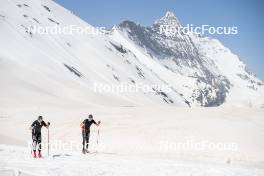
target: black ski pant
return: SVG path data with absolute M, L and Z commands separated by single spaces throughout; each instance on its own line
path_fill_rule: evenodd
M 33 148 L 34 153 L 35 152 L 38 145 L 38 151 L 41 151 L 41 133 L 32 133 L 33 146 L 32 144 Z
M 86 149 L 88 149 L 89 143 L 90 131 L 84 131 L 83 129 L 82 134 L 83 140 L 82 145 L 83 143 L 83 149 L 85 149 L 85 142 L 86 144 Z

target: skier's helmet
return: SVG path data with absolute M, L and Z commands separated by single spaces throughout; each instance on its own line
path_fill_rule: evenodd
M 38 116 L 38 120 L 41 121 L 43 121 L 43 117 L 42 116 Z
M 92 114 L 89 114 L 88 118 L 90 121 L 94 119 L 93 118 Z

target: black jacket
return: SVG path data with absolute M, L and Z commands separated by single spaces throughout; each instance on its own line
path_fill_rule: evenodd
M 94 120 L 88 121 L 90 120 L 86 119 L 82 122 L 82 130 L 86 132 L 90 132 L 90 127 L 92 124 L 96 124 L 97 126 L 97 124 Z
M 37 120 L 36 120 L 32 123 L 31 128 L 32 126 L 32 133 L 35 134 L 41 133 L 41 130 L 42 126 L 48 127 L 47 126 L 47 125 L 43 120 L 41 123 Z

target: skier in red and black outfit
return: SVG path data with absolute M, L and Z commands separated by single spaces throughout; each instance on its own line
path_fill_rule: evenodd
M 48 121 L 47 125 L 43 120 L 43 117 L 41 116 L 39 116 L 38 119 L 33 122 L 30 128 L 32 131 L 33 148 L 33 157 L 36 158 L 36 149 L 38 144 L 38 157 L 40 158 L 42 157 L 41 150 L 41 130 L 42 126 L 46 126 L 44 127 L 49 128 L 50 123 Z
M 97 122 L 97 123 L 93 120 L 93 116 L 90 114 L 88 117 L 88 119 L 85 119 L 80 125 L 82 129 L 82 134 L 83 140 L 82 145 L 83 143 L 83 153 L 89 153 L 88 148 L 89 144 L 90 130 L 91 125 L 94 124 L 97 126 L 101 125 L 100 124 L 100 121 Z M 85 146 L 85 142 L 86 144 L 86 149 Z

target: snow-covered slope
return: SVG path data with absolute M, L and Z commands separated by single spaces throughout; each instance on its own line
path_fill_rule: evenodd
M 86 23 L 64 8 L 50 0 L 1 0 L 0 5 L 0 80 L 1 86 L 0 97 L 0 105 L 5 107 L 20 106 L 41 106 L 41 105 L 70 107 L 75 106 L 127 106 L 150 105 L 199 106 L 217 106 L 225 103 L 234 105 L 263 106 L 263 89 L 262 82 L 244 70 L 245 67 L 238 58 L 222 46 L 218 41 L 195 36 L 164 36 L 156 33 L 160 24 L 181 25 L 172 13 L 168 13 L 151 27 L 143 27 L 132 22 L 125 21 L 113 29 L 110 33 L 102 31 L 98 34 L 83 35 L 76 33 L 72 35 L 66 34 L 47 34 L 33 33 L 29 29 L 36 27 L 51 27 L 56 25 L 60 28 L 72 26 L 76 26 L 96 31 L 94 27 Z M 157 88 L 150 92 L 140 90 L 136 92 L 94 92 L 95 86 L 100 84 L 107 85 L 164 85 L 171 88 L 169 92 L 162 88 Z
M 1 39 L 0 46 L 1 50 L 0 57 L 0 74 L 1 90 L 0 94 L 1 98 L 0 103 L 3 106 L 22 106 L 46 104 L 50 106 L 56 105 L 71 106 L 100 106 L 104 105 L 119 106 L 127 106 L 159 104 L 168 104 L 165 102 L 173 102 L 174 105 L 181 106 L 187 106 L 184 98 L 179 95 L 176 91 L 166 94 L 162 89 L 149 92 L 140 91 L 133 93 L 104 92 L 100 93 L 94 91 L 95 84 L 107 84 L 111 85 L 122 84 L 140 84 L 145 85 L 160 84 L 164 84 L 162 80 L 143 64 L 139 60 L 129 49 L 122 48 L 120 44 L 113 41 L 106 35 L 102 33 L 98 34 L 81 35 L 76 33 L 72 35 L 60 34 L 58 35 L 33 33 L 27 29 L 35 27 L 44 27 L 57 25 L 61 28 L 73 25 L 94 30 L 94 28 L 81 20 L 70 12 L 50 0 L 37 1 L 29 0 L 11 0 L 9 1 L 1 1 L 0 12 L 1 16 L 0 21 L 0 31 Z
M 241 61 L 240 61 L 238 56 L 234 54 L 227 48 L 222 45 L 218 40 L 209 38 L 205 38 L 193 36 L 193 40 L 198 48 L 204 55 L 212 60 L 215 64 L 220 72 L 220 74 L 225 75 L 232 85 L 226 98 L 226 105 L 236 105 L 252 107 L 252 106 L 263 107 L 264 95 L 264 89 L 263 82 L 257 78 L 254 74 L 248 71 L 245 64 Z

